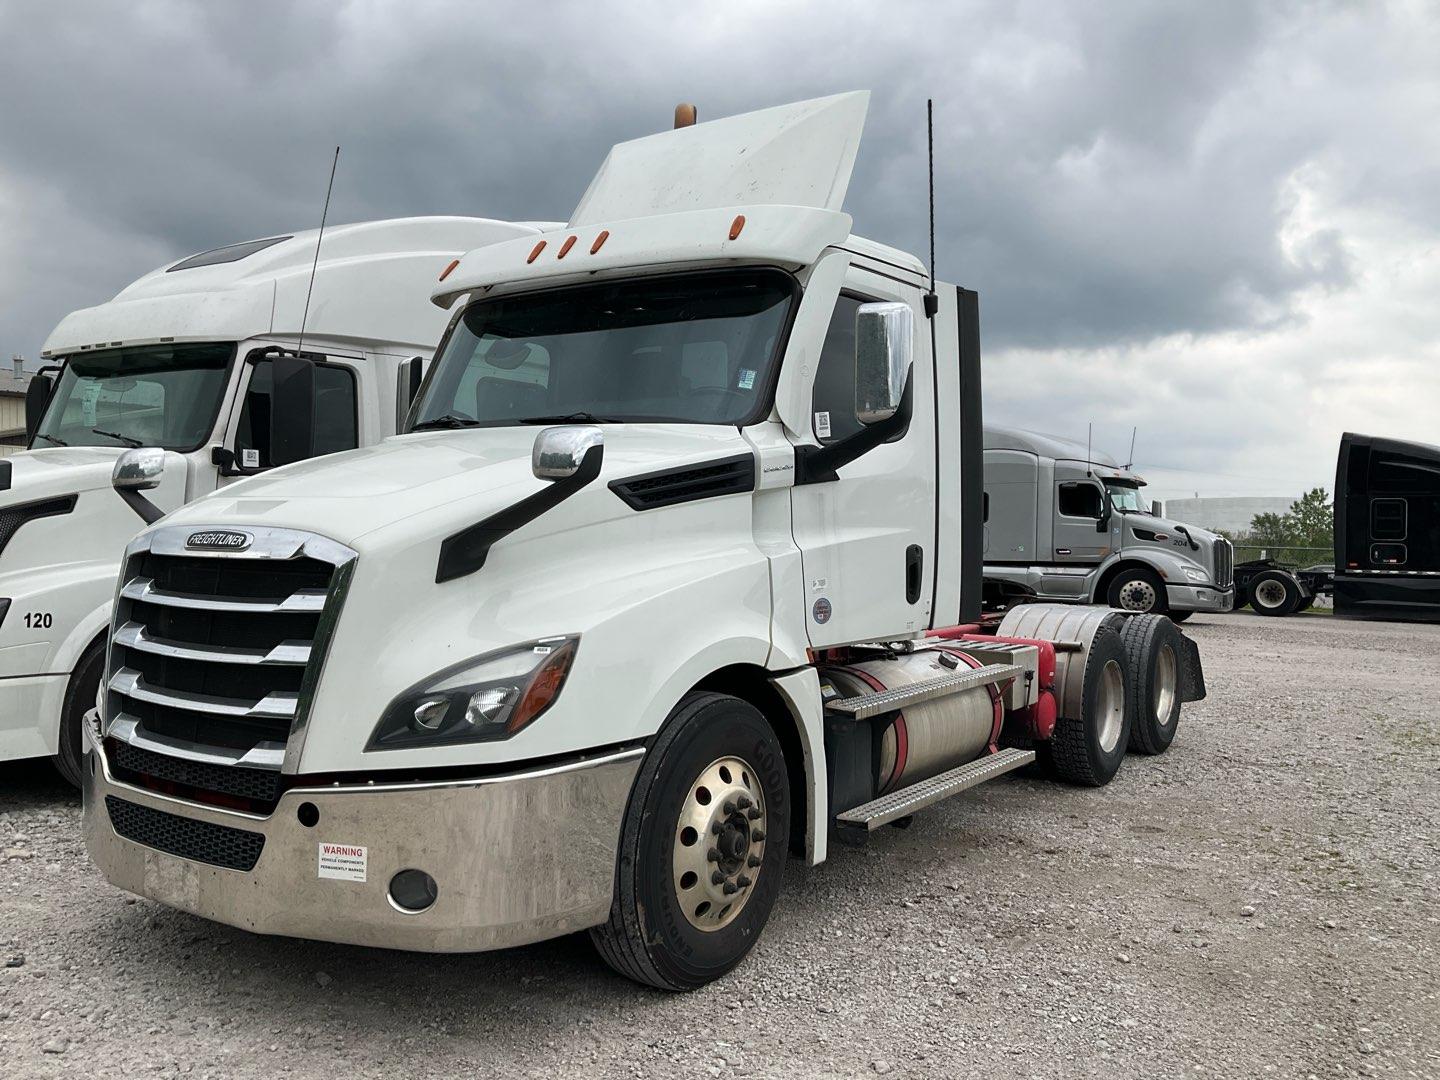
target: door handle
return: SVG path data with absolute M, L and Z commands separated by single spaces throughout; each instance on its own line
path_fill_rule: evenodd
M 907 548 L 905 565 L 906 581 L 906 594 L 907 602 L 911 604 L 917 603 L 921 597 L 923 568 L 923 548 L 919 545 L 911 545 Z

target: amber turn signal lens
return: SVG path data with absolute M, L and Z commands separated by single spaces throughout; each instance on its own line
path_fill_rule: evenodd
M 741 233 L 746 223 L 746 219 L 744 215 L 737 215 L 732 222 L 729 232 L 729 240 L 733 241 L 737 239 Z
M 564 242 L 557 254 L 557 259 L 563 259 L 576 242 L 577 237 L 572 234 Z
M 527 259 L 527 264 L 533 263 L 543 251 L 546 246 L 546 241 L 542 240 L 535 245 Z
M 572 639 L 555 650 L 532 676 L 523 696 L 506 724 L 506 731 L 512 735 L 525 727 L 541 715 L 553 702 L 562 688 L 573 663 L 577 642 Z
M 449 263 L 439 276 L 439 281 L 443 282 L 453 271 L 459 264 L 460 259 L 455 259 Z
M 590 249 L 590 254 L 596 254 L 608 238 L 609 234 L 608 230 L 602 230 L 597 236 Z

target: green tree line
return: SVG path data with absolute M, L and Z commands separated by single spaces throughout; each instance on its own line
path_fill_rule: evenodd
M 1259 549 L 1264 549 L 1267 556 L 1284 565 L 1301 566 L 1329 562 L 1333 544 L 1334 511 L 1333 502 L 1324 488 L 1314 488 L 1292 503 L 1285 514 L 1266 513 L 1254 516 L 1247 531 L 1230 538 L 1237 548 L 1237 560 L 1259 557 Z

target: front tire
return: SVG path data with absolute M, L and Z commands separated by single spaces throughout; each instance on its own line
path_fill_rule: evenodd
M 1164 583 L 1154 571 L 1144 567 L 1133 567 L 1120 571 L 1111 582 L 1107 591 L 1107 601 L 1110 607 L 1134 612 L 1167 615 L 1169 611 L 1168 599 Z
M 84 714 L 94 708 L 104 668 L 105 651 L 103 645 L 95 645 L 83 654 L 70 679 L 63 701 L 58 740 L 58 754 L 52 759 L 58 772 L 77 789 L 83 784 L 83 730 Z
M 1194 613 L 1193 611 L 1175 611 L 1173 610 L 1169 612 L 1169 617 L 1172 622 L 1176 624 L 1181 624 L 1188 620 Z
M 784 753 L 772 728 L 757 709 L 736 697 L 700 691 L 686 696 L 667 719 L 638 773 L 623 823 L 610 920 L 590 932 L 601 956 L 617 972 L 640 983 L 671 991 L 691 991 L 725 975 L 743 960 L 765 926 L 780 890 L 789 837 L 790 794 Z
M 1251 580 L 1249 587 L 1249 596 L 1252 609 L 1259 614 L 1267 616 L 1282 616 L 1292 614 L 1301 602 L 1300 591 L 1294 580 L 1287 574 L 1272 570 L 1260 573 Z

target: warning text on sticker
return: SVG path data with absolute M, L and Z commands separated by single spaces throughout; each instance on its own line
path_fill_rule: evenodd
M 318 877 L 323 878 L 360 882 L 365 882 L 367 878 L 368 848 L 361 846 L 327 843 L 319 843 L 318 848 Z

